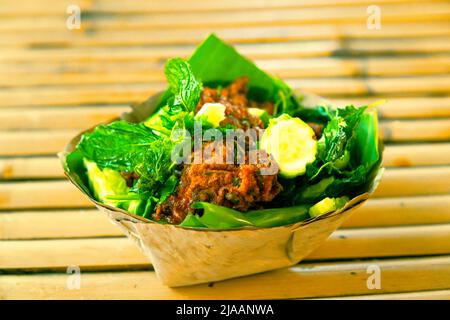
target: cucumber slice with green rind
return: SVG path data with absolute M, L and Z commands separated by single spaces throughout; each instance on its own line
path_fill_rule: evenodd
M 343 196 L 345 197 L 335 198 L 328 198 L 330 197 L 325 198 L 314 205 L 309 209 L 309 214 L 312 218 L 328 213 L 335 211 L 341 208 L 349 201 L 348 197 Z
M 293 178 L 302 175 L 306 172 L 306 166 L 315 160 L 317 151 L 317 143 L 313 129 L 307 124 L 300 119 L 284 114 L 276 118 L 270 120 L 268 128 L 264 132 L 260 141 L 260 148 L 263 149 L 273 156 L 279 167 L 279 174 L 286 178 Z

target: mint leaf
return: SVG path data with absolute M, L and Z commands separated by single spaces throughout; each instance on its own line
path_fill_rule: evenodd
M 179 58 L 175 58 L 167 60 L 165 67 L 165 73 L 167 81 L 169 85 L 169 90 L 173 95 L 173 99 L 172 103 L 169 103 L 172 113 L 182 111 L 190 112 L 194 110 L 200 98 L 200 94 L 202 89 L 202 84 L 195 77 L 189 64 L 186 60 Z
M 108 168 L 119 171 L 126 172 L 134 172 L 140 177 L 137 184 L 130 190 L 141 194 L 158 192 L 160 185 L 165 183 L 172 172 L 171 152 L 174 145 L 170 138 L 155 132 L 141 123 L 136 124 L 123 121 L 116 121 L 109 124 L 96 127 L 93 132 L 84 134 L 81 140 L 77 146 L 77 150 L 81 152 L 85 158 L 95 162 L 101 168 Z

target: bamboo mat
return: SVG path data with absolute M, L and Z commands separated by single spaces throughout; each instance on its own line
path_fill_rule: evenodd
M 450 5 L 449 1 L 393 0 L 376 0 L 381 12 L 381 30 L 371 30 L 366 27 L 368 0 L 190 1 L 53 0 L 23 1 L 3 0 L 0 9 L 0 299 L 99 298 L 140 298 L 161 299 L 180 298 L 261 299 L 336 298 L 359 299 L 450 299 L 450 51 Z M 130 103 L 138 102 L 164 87 L 163 67 L 166 57 L 188 55 L 209 32 L 215 32 L 268 71 L 286 80 L 293 88 L 312 91 L 340 104 L 365 104 L 385 98 L 388 102 L 378 107 L 383 140 L 386 145 L 384 162 L 387 170 L 375 197 L 360 209 L 315 252 L 295 267 L 208 285 L 171 289 L 159 284 L 149 263 L 132 243 L 102 215 L 65 179 L 55 154 L 79 131 L 115 117 L 127 109 Z M 73 4 L 81 7 L 81 30 L 66 29 L 67 6 Z M 69 265 L 81 268 L 81 287 L 77 289 L 67 287 Z M 366 284 L 373 265 L 381 270 L 381 289 L 370 289 Z

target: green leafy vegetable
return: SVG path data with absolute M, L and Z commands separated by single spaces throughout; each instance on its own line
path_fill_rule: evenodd
M 266 228 L 280 226 L 295 223 L 309 218 L 309 205 L 285 208 L 257 210 L 251 211 L 244 213 L 225 207 L 205 202 L 198 202 L 193 205 L 193 208 L 203 210 L 201 216 L 194 214 L 189 214 L 180 225 L 187 227 L 206 227 L 212 229 L 222 229 L 248 227 L 253 227 Z
M 300 106 L 299 108 L 295 109 L 291 109 L 288 113 L 292 116 L 298 117 L 302 119 L 303 121 L 308 122 L 312 122 L 324 125 L 325 124 L 327 124 L 331 117 L 328 108 L 324 106 L 317 106 L 314 108 L 307 108 Z
M 165 67 L 165 73 L 169 86 L 168 90 L 164 93 L 158 105 L 158 111 L 148 119 L 145 123 L 149 128 L 169 134 L 178 129 L 192 131 L 194 126 L 194 111 L 199 101 L 202 88 L 202 84 L 193 73 L 190 64 L 186 60 L 179 58 L 174 58 L 167 61 Z
M 298 203 L 311 201 L 311 200 L 320 198 L 321 196 L 325 194 L 325 192 L 330 185 L 332 185 L 335 180 L 335 177 L 331 176 L 325 178 L 314 184 L 308 185 L 295 195 L 294 201 Z
M 188 62 L 180 58 L 174 58 L 168 60 L 165 65 L 165 73 L 167 81 L 169 85 L 169 89 L 173 96 L 173 101 L 169 104 L 171 108 L 172 114 L 181 111 L 185 111 L 190 112 L 194 110 L 199 100 L 202 87 L 202 85 L 194 75 Z
M 84 155 L 88 159 L 94 161 L 102 168 L 106 167 L 120 171 L 130 171 L 144 160 L 150 146 L 158 140 L 159 136 L 143 124 L 136 124 L 123 121 L 118 121 L 105 125 L 101 125 L 96 127 L 93 132 L 84 134 L 77 147 Z
M 174 164 L 171 159 L 172 152 L 179 141 L 173 140 L 173 132 L 177 129 L 185 129 L 193 126 L 193 112 L 199 100 L 202 84 L 195 77 L 188 62 L 180 58 L 176 58 L 166 61 L 165 72 L 169 86 L 170 97 L 165 107 L 160 109 L 155 115 L 146 122 L 137 124 L 124 121 L 117 121 L 110 124 L 96 127 L 93 132 L 84 134 L 76 149 L 86 158 L 99 166 L 98 172 L 88 171 L 88 177 L 92 182 L 100 174 L 113 174 L 117 177 L 121 177 L 119 172 L 135 173 L 139 178 L 127 192 L 112 192 L 106 200 L 101 196 L 101 201 L 116 201 L 116 206 L 125 201 L 132 201 L 138 194 L 141 199 L 148 199 L 145 203 L 132 202 L 128 210 L 134 211 L 138 210 L 146 215 L 153 209 L 155 204 L 165 201 L 178 185 L 179 179 L 174 173 Z M 126 183 L 123 178 L 121 184 Z
M 209 228 L 216 229 L 236 228 L 244 226 L 252 226 L 252 223 L 247 219 L 247 215 L 243 213 L 226 207 L 215 205 L 210 203 L 202 202 L 198 202 L 193 205 L 193 208 L 203 210 L 203 215 L 200 217 L 198 217 L 198 221 Z
M 189 60 L 193 71 L 196 77 L 205 83 L 212 84 L 227 84 L 239 77 L 245 76 L 249 78 L 250 97 L 265 101 L 272 99 L 277 93 L 282 84 L 276 81 L 270 76 L 257 67 L 254 63 L 241 55 L 231 46 L 222 41 L 216 36 L 212 34 L 199 46 Z
M 357 132 L 355 140 L 355 144 L 353 154 L 355 158 L 359 162 L 363 164 L 366 168 L 370 168 L 374 166 L 378 161 L 380 157 L 378 145 L 378 119 L 377 115 L 375 111 L 370 111 L 372 112 L 367 112 L 361 115 L 361 118 L 357 128 Z
M 291 110 L 297 109 L 298 105 L 290 87 L 280 79 L 272 77 L 257 67 L 254 63 L 237 52 L 235 48 L 225 43 L 214 34 L 212 34 L 200 44 L 188 61 L 196 79 L 208 85 L 217 87 L 228 84 L 239 77 L 246 76 L 249 80 L 249 90 L 248 95 L 250 99 L 258 101 L 273 101 L 277 110 L 277 114 L 287 113 Z M 173 93 L 172 89 L 165 92 L 158 103 L 158 108 L 165 106 Z
M 174 145 L 170 138 L 155 132 L 143 124 L 136 124 L 123 121 L 117 121 L 110 124 L 96 127 L 93 132 L 85 134 L 76 148 L 83 154 L 85 158 L 94 162 L 101 168 L 107 168 L 123 172 L 134 172 L 140 177 L 137 185 L 133 186 L 132 191 L 144 194 L 157 190 L 160 185 L 165 183 L 166 179 L 171 175 L 171 169 L 172 165 L 171 156 L 171 152 Z
M 323 130 L 322 136 L 318 142 L 318 147 L 317 160 L 308 168 L 307 175 L 313 180 L 325 169 L 329 174 L 333 173 L 339 173 L 348 166 L 351 154 L 354 153 L 354 148 L 355 140 L 358 134 L 357 128 L 365 108 L 356 108 L 352 106 L 348 106 L 344 109 L 338 109 L 330 114 L 331 119 Z
M 176 175 L 172 174 L 166 181 L 164 185 L 162 186 L 160 194 L 160 197 L 158 202 L 161 203 L 165 201 L 168 197 L 170 195 L 174 192 L 177 185 L 178 185 L 179 179 Z

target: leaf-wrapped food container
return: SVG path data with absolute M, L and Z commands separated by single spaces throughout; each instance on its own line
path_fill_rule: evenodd
M 176 225 L 160 224 L 117 208 L 106 205 L 95 200 L 90 192 L 88 183 L 83 172 L 82 159 L 71 155 L 84 132 L 72 139 L 63 152 L 59 153 L 67 177 L 76 186 L 103 212 L 126 233 L 128 237 L 134 240 L 153 265 L 157 275 L 165 285 L 175 287 L 222 280 L 295 265 L 322 244 L 352 213 L 366 201 L 376 188 L 381 177 L 383 169 L 378 165 L 371 174 L 371 178 L 363 193 L 352 199 L 342 209 L 290 225 L 268 228 L 247 228 L 223 230 L 217 230 L 181 227 Z M 131 112 L 123 114 L 121 118 L 131 122 L 140 122 L 149 117 L 155 109 L 160 96 L 159 94 L 152 97 L 142 104 L 133 107 Z M 302 105 L 313 107 L 322 104 L 325 100 L 310 94 L 304 94 Z

